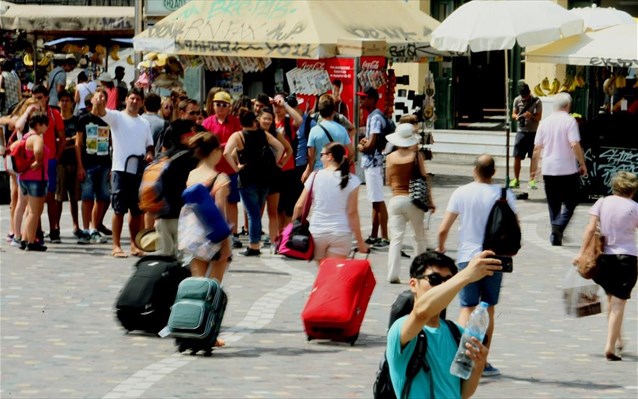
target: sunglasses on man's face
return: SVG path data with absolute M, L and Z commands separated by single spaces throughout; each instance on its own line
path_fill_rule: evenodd
M 447 281 L 454 276 L 451 275 L 443 276 L 437 273 L 432 273 L 430 274 L 424 274 L 420 276 L 416 277 L 416 279 L 427 279 L 429 283 L 432 287 L 437 286 Z
M 218 107 L 225 108 L 230 106 L 230 104 L 223 102 L 218 102 L 214 103 L 214 106 Z

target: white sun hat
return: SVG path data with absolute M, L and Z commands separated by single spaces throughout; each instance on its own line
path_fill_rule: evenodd
M 395 132 L 386 136 L 387 141 L 397 147 L 410 147 L 415 145 L 419 143 L 419 139 L 414 131 L 414 126 L 410 123 L 402 123 L 397 125 Z

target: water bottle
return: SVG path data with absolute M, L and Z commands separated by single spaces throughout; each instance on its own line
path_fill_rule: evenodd
M 483 340 L 489 324 L 489 315 L 487 310 L 489 305 L 483 301 L 480 304 L 471 314 L 463 335 L 462 335 L 458 349 L 450 368 L 450 373 L 463 379 L 468 379 L 470 376 L 474 365 L 472 360 L 464 353 L 467 349 L 465 344 L 470 341 L 470 337 L 476 337 L 481 343 Z

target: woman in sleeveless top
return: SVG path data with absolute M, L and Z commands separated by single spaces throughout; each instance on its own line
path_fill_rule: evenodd
M 16 247 L 21 247 L 21 229 L 22 221 L 27 205 L 26 199 L 21 196 L 18 184 L 17 175 L 9 172 L 10 184 L 10 225 L 6 240 Z M 23 132 L 17 129 L 16 122 L 24 113 L 29 112 L 29 114 L 39 109 L 38 101 L 33 98 L 28 98 L 21 101 L 15 108 L 11 115 L 4 116 L 0 117 L 0 125 L 4 125 L 6 132 L 10 133 L 10 136 L 5 135 L 6 143 L 5 149 L 8 154 L 11 145 L 17 140 L 22 139 Z
M 38 226 L 43 209 L 47 192 L 48 178 L 48 162 L 51 157 L 51 152 L 44 144 L 43 135 L 48 127 L 49 119 L 46 113 L 37 112 L 32 114 L 29 119 L 29 125 L 30 131 L 23 136 L 22 140 L 26 140 L 26 149 L 27 157 L 33 157 L 34 161 L 31 165 L 30 169 L 24 172 L 19 175 L 19 185 L 22 195 L 26 198 L 27 202 L 28 212 L 25 223 L 26 223 L 24 238 L 26 242 L 26 250 L 31 251 L 45 251 L 47 247 L 37 242 L 36 235 Z
M 249 246 L 239 254 L 246 256 L 260 256 L 261 228 L 261 211 L 265 203 L 270 185 L 271 172 L 276 166 L 276 160 L 281 158 L 284 148 L 276 138 L 258 127 L 256 114 L 243 107 L 240 112 L 240 122 L 243 127 L 242 131 L 233 133 L 225 146 L 224 155 L 232 169 L 239 174 L 239 190 L 242 203 L 248 214 L 249 232 Z M 274 159 L 272 155 L 271 148 L 275 150 Z
M 214 199 L 217 207 L 225 218 L 226 201 L 229 191 L 230 180 L 226 174 L 217 171 L 215 167 L 221 159 L 222 155 L 222 149 L 217 136 L 207 132 L 203 132 L 195 135 L 189 141 L 189 145 L 195 151 L 195 156 L 199 161 L 198 166 L 190 172 L 186 184 L 186 188 L 198 184 L 202 184 L 210 188 L 210 194 Z M 218 253 L 211 259 L 204 259 L 194 258 L 190 265 L 192 277 L 201 277 L 205 276 L 210 263 L 212 263 L 212 270 L 209 277 L 217 279 L 221 283 L 231 255 L 230 242 L 230 237 L 221 242 L 221 247 Z
M 285 226 L 279 226 L 278 211 L 281 189 L 282 185 L 294 183 L 292 182 L 281 181 L 284 175 L 278 167 L 275 171 L 269 190 L 266 201 L 266 208 L 268 216 L 268 228 L 269 240 L 268 245 L 274 243 L 279 233 Z M 274 113 L 271 108 L 265 107 L 260 110 L 258 114 L 259 127 L 274 137 L 284 146 L 284 159 L 279 160 L 278 165 L 283 165 L 289 159 L 292 154 L 292 148 L 288 142 L 281 133 L 276 130 L 274 124 Z
M 417 145 L 419 141 L 415 133 L 414 125 L 409 123 L 402 123 L 397 126 L 395 133 L 386 136 L 388 141 L 397 149 L 386 157 L 386 182 L 390 185 L 393 195 L 389 202 L 388 210 L 389 218 L 388 225 L 390 233 L 390 243 L 388 259 L 388 270 L 387 279 L 391 284 L 400 283 L 400 274 L 401 258 L 403 254 L 401 249 L 407 223 L 410 222 L 414 231 L 415 249 L 415 256 L 426 251 L 426 238 L 423 220 L 425 212 L 413 205 L 409 196 L 409 182 L 416 168 L 421 176 L 427 177 L 423 156 L 418 150 Z M 430 196 L 429 202 L 433 213 L 435 208 L 431 195 L 431 184 L 429 192 Z M 416 156 L 417 165 L 414 164 Z
M 312 204 L 309 228 L 313 236 L 315 246 L 314 259 L 320 264 L 326 258 L 346 258 L 351 251 L 353 234 L 357 244 L 357 250 L 363 253 L 367 253 L 368 249 L 362 237 L 358 209 L 358 191 L 361 181 L 356 175 L 349 173 L 350 165 L 345 148 L 342 144 L 333 141 L 323 148 L 321 152 L 322 169 L 310 175 L 305 183 L 305 187 L 295 205 L 293 216 L 293 220 L 300 217 L 306 202 L 306 198 L 311 195 Z
M 621 355 L 623 345 L 621 334 L 625 306 L 638 279 L 638 248 L 636 244 L 636 232 L 638 228 L 638 204 L 634 199 L 638 190 L 638 178 L 635 174 L 621 170 L 612 179 L 612 195 L 598 200 L 589 211 L 590 221 L 585 230 L 581 250 L 574 261 L 584 254 L 585 243 L 590 241 L 598 224 L 600 224 L 601 233 L 605 238 L 605 244 L 600 266 L 600 273 L 593 279 L 596 283 L 603 287 L 608 296 L 608 333 L 605 348 L 605 356 L 607 360 L 614 361 L 622 360 Z

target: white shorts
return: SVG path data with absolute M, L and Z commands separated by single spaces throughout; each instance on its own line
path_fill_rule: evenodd
M 371 202 L 384 202 L 383 183 L 383 175 L 382 177 L 383 169 L 380 167 L 370 167 L 364 169 L 365 183 L 366 181 L 367 199 Z
M 323 234 L 313 234 L 313 238 L 315 246 L 314 259 L 318 260 L 335 257 L 344 258 L 350 254 L 352 247 L 352 233 L 325 233 Z

